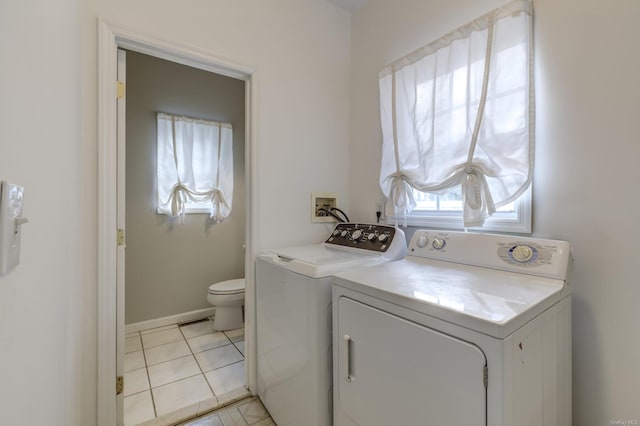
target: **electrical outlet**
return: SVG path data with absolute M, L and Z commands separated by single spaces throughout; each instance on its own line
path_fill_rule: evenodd
M 29 220 L 22 218 L 24 190 L 23 188 L 4 181 L 0 183 L 0 275 L 4 274 L 19 264 L 20 257 L 21 226 Z
M 326 212 L 333 208 L 337 208 L 337 195 L 334 193 L 312 193 L 311 200 L 311 218 L 312 222 L 336 222 L 336 219 Z

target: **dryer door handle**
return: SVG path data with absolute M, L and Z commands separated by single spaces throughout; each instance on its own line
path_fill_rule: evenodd
M 344 343 L 343 341 L 342 360 L 342 366 L 341 371 L 345 371 L 345 380 L 352 383 L 353 379 L 350 368 L 351 366 L 351 359 L 350 346 L 352 343 L 351 337 L 346 333 L 343 337 Z

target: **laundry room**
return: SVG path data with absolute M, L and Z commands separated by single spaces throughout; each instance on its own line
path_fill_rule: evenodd
M 258 354 L 261 334 L 257 305 L 256 261 L 260 254 L 277 248 L 321 244 L 331 238 L 332 226 L 311 221 L 310 200 L 313 193 L 332 193 L 355 227 L 343 230 L 381 248 L 385 225 L 402 231 L 417 253 L 419 245 L 451 253 L 455 237 L 428 233 L 441 228 L 462 232 L 462 218 L 427 225 L 416 213 L 393 212 L 393 199 L 380 175 L 398 165 L 382 159 L 394 153 L 394 144 L 382 145 L 393 133 L 383 95 L 404 87 L 381 79 L 390 65 L 411 63 L 406 58 L 470 22 L 482 26 L 482 16 L 513 2 L 531 10 L 530 62 L 532 114 L 526 116 L 532 142 L 524 166 L 517 171 L 523 191 L 485 217 L 486 226 L 469 216 L 469 230 L 509 235 L 502 258 L 518 264 L 543 263 L 556 244 L 539 245 L 536 241 L 565 241 L 571 246 L 571 268 L 566 277 L 570 292 L 570 325 L 571 425 L 584 426 L 640 423 L 636 384 L 640 382 L 637 301 L 640 296 L 631 254 L 639 251 L 638 203 L 631 173 L 640 154 L 635 123 L 640 113 L 639 1 L 633 0 L 431 1 L 399 0 L 294 0 L 189 2 L 36 0 L 29 2 L 4 2 L 0 8 L 0 53 L 3 59 L 0 180 L 23 187 L 23 217 L 9 233 L 21 237 L 19 264 L 0 276 L 0 368 L 5 386 L 0 387 L 0 424 L 102 425 L 122 424 L 122 394 L 118 394 L 117 339 L 124 338 L 122 294 L 116 292 L 118 248 L 117 201 L 117 48 L 121 48 L 236 78 L 244 88 L 244 162 L 245 193 L 234 196 L 234 209 L 244 201 L 246 218 L 235 227 L 245 247 L 226 240 L 224 254 L 243 251 L 223 275 L 209 269 L 211 282 L 246 274 L 245 335 L 245 384 L 255 412 L 262 413 Z M 394 307 L 394 314 L 411 316 L 432 328 L 447 328 L 425 311 L 430 294 L 422 293 L 421 305 Z M 356 293 L 376 308 L 390 308 L 377 292 L 356 291 L 362 277 L 343 271 L 344 295 Z M 463 168 L 468 184 L 467 199 L 486 193 L 481 168 Z M 248 405 L 228 405 L 233 414 L 215 414 L 222 421 L 231 418 L 248 423 Z M 416 204 L 461 201 L 462 192 L 440 198 L 414 197 Z M 493 219 L 515 213 L 513 228 L 492 228 Z M 482 95 L 483 78 L 473 80 L 479 99 L 496 100 L 490 88 Z M 220 228 L 196 222 L 197 231 L 212 238 Z M 345 331 L 341 337 L 345 355 L 358 336 Z M 198 306 L 181 305 L 174 313 L 207 308 L 206 293 Z M 351 379 L 355 390 L 363 383 L 347 366 L 343 381 Z M 381 357 L 411 354 L 379 347 L 375 353 Z M 511 353 L 520 354 L 529 341 L 524 334 Z M 477 327 L 480 340 L 502 333 Z M 512 382 L 522 395 L 535 388 Z M 204 404 L 188 415 L 209 414 Z M 138 294 L 143 310 L 156 309 Z M 131 321 L 143 321 L 159 314 L 150 312 Z M 360 305 L 352 304 L 344 312 L 360 312 Z M 487 152 L 478 131 L 480 153 Z M 470 119 L 469 135 L 473 137 L 475 121 Z M 251 422 L 276 422 L 264 416 Z M 498 110 L 487 106 L 487 118 Z M 369 420 L 372 412 L 357 411 Z

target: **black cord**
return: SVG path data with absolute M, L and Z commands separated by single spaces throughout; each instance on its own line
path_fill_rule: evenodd
M 323 212 L 327 215 L 334 217 L 339 223 L 344 223 L 345 221 L 345 220 L 334 213 L 330 210 L 323 208 L 319 208 L 316 210 Z
M 343 215 L 344 221 L 345 222 L 350 222 L 349 218 L 348 217 L 345 212 L 340 209 L 336 207 L 333 207 L 329 210 L 333 211 L 337 211 Z M 333 215 L 334 217 L 336 216 L 334 215 Z

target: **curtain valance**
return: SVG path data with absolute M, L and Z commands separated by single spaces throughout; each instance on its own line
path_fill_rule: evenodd
M 487 215 L 493 214 L 496 208 L 516 200 L 530 186 L 533 161 L 534 103 L 532 61 L 532 8 L 530 2 L 518 0 L 492 11 L 389 65 L 380 72 L 379 81 L 383 142 L 380 181 L 381 189 L 392 203 L 396 216 L 406 215 L 415 208 L 413 189 L 425 192 L 440 193 L 462 185 L 464 227 L 481 226 Z
M 233 177 L 232 128 L 230 124 L 173 115 L 162 113 L 157 113 L 157 139 L 158 212 L 172 216 L 184 215 L 187 204 L 192 203 L 202 206 L 207 206 L 211 218 L 217 222 L 221 222 L 231 213 L 233 190 Z

